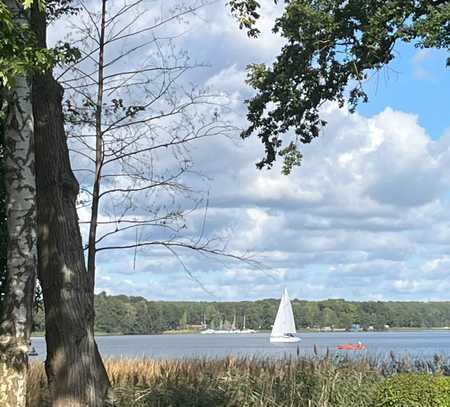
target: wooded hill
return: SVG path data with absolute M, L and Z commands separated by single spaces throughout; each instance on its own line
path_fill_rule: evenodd
M 147 334 L 159 333 L 166 330 L 187 328 L 191 325 L 200 325 L 204 317 L 209 327 L 218 328 L 222 322 L 223 327 L 230 326 L 235 314 L 238 328 L 242 327 L 244 315 L 246 316 L 246 328 L 270 329 L 275 317 L 279 303 L 279 299 L 267 299 L 255 301 L 227 302 L 193 302 L 151 301 L 141 297 L 131 297 L 123 295 L 111 296 L 102 293 L 95 296 L 96 324 L 96 331 L 108 333 Z M 292 302 L 297 328 L 334 326 L 336 328 L 350 328 L 353 323 L 357 323 L 366 328 L 373 325 L 375 329 L 384 329 L 385 324 L 394 327 L 439 327 L 450 326 L 450 302 L 382 302 L 378 301 L 356 302 L 339 299 L 332 299 L 321 301 L 305 301 L 294 299 Z M 43 312 L 39 311 L 35 318 L 35 330 L 40 331 L 44 330 Z

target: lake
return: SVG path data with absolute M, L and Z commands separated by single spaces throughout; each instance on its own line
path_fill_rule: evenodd
M 398 331 L 376 332 L 317 332 L 299 333 L 300 342 L 292 344 L 270 344 L 269 339 L 269 333 L 246 334 L 204 335 L 199 334 L 173 335 L 100 336 L 96 338 L 102 357 L 152 358 L 169 359 L 203 357 L 223 357 L 231 355 L 240 356 L 273 357 L 279 358 L 297 354 L 297 345 L 300 355 L 308 355 L 313 354 L 315 344 L 321 353 L 325 353 L 328 347 L 332 353 L 336 352 L 336 346 L 344 343 L 360 341 L 368 346 L 365 353 L 375 356 L 384 357 L 391 351 L 398 355 L 408 355 L 420 358 L 430 358 L 437 353 L 450 357 L 450 331 Z M 40 356 L 31 358 L 45 359 L 45 340 L 41 337 L 34 337 L 31 341 Z

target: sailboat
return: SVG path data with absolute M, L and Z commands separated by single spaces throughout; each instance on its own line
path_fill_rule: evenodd
M 244 313 L 243 323 L 243 327 L 241 331 L 239 332 L 242 333 L 246 334 L 251 333 L 255 333 L 257 332 L 253 329 L 247 329 L 246 326 L 246 316 Z
M 300 341 L 300 338 L 295 336 L 296 331 L 294 318 L 291 304 L 288 295 L 287 289 L 284 289 L 281 299 L 277 314 L 273 326 L 270 338 L 270 343 L 291 343 Z

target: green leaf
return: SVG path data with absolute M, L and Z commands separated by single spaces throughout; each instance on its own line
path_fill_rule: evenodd
M 321 118 L 320 107 L 326 102 L 335 102 L 341 107 L 348 106 L 350 112 L 354 112 L 359 104 L 369 101 L 363 86 L 364 81 L 371 72 L 382 69 L 395 58 L 394 48 L 397 42 L 413 43 L 420 47 L 450 48 L 450 2 L 430 0 L 373 0 L 369 1 L 351 0 L 289 0 L 286 4 L 283 14 L 274 23 L 273 31 L 283 37 L 285 44 L 272 65 L 254 64 L 248 67 L 247 81 L 256 91 L 256 95 L 247 101 L 249 127 L 242 132 L 243 138 L 255 135 L 260 138 L 265 150 L 265 157 L 257 164 L 258 168 L 270 168 L 277 157 L 281 156 L 285 163 L 282 172 L 289 172 L 292 167 L 301 163 L 301 158 L 291 146 L 298 148 L 300 143 L 309 143 L 320 134 L 321 130 L 326 124 Z M 249 35 L 258 33 L 254 27 L 260 13 L 255 12 L 261 7 L 256 0 L 231 0 L 230 7 L 241 28 L 246 28 Z

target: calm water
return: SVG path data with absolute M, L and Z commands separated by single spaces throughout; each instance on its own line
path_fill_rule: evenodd
M 437 353 L 450 357 L 450 331 L 413 331 L 407 332 L 391 331 L 389 332 L 350 332 L 328 333 L 298 333 L 302 340 L 295 344 L 269 344 L 269 333 L 263 333 L 243 335 L 202 335 L 198 334 L 182 335 L 122 336 L 100 336 L 97 340 L 101 354 L 105 357 L 142 357 L 174 359 L 179 358 L 204 357 L 221 357 L 232 355 L 267 357 L 282 357 L 288 355 L 296 355 L 298 346 L 300 354 L 306 355 L 312 354 L 315 343 L 320 352 L 325 352 L 328 347 L 334 353 L 337 345 L 349 342 L 363 342 L 369 348 L 364 352 L 382 357 L 392 351 L 398 354 L 408 354 L 412 356 L 428 358 Z M 32 342 L 39 354 L 38 358 L 45 359 L 45 343 L 44 338 L 33 338 Z

